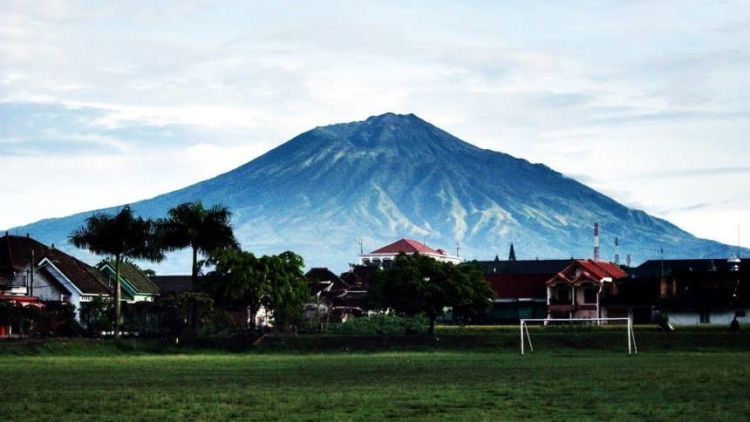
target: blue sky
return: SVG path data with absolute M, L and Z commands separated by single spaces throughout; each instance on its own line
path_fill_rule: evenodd
M 668 219 L 699 236 L 735 243 L 738 224 L 750 230 L 750 1 L 662 1 L 344 2 L 322 1 L 292 2 L 66 2 L 0 1 L 0 227 L 5 228 L 45 218 L 147 198 L 230 170 L 314 126 L 362 119 L 389 111 L 415 114 L 469 142 L 548 165 L 624 203 Z

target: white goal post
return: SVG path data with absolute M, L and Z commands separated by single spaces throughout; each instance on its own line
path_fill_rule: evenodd
M 636 354 L 638 353 L 633 329 L 633 324 L 631 318 L 549 318 L 544 319 L 521 319 L 519 327 L 520 329 L 520 349 L 521 355 L 525 355 L 525 344 L 527 341 L 530 352 L 533 352 L 534 350 L 532 345 L 528 328 L 528 322 L 542 322 L 545 326 L 552 322 L 596 322 L 598 326 L 600 321 L 626 321 L 627 341 L 628 355 Z

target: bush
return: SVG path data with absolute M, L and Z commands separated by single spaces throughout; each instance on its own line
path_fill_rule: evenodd
M 114 332 L 114 305 L 112 299 L 96 296 L 89 302 L 85 302 L 81 303 L 80 315 L 82 324 L 89 333 L 95 334 L 99 334 L 103 332 Z
M 422 316 L 406 317 L 391 315 L 376 314 L 371 316 L 364 316 L 351 319 L 330 331 L 335 334 L 358 335 L 404 335 L 423 334 L 426 332 L 427 320 Z
M 67 337 L 80 335 L 82 331 L 80 324 L 75 320 L 75 309 L 74 305 L 68 303 L 54 302 L 47 302 L 43 308 L 34 310 L 34 326 L 32 331 L 34 335 L 41 336 L 65 336 Z

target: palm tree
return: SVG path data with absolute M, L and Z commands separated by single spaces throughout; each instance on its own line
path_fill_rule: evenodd
M 126 258 L 135 259 L 146 259 L 152 261 L 160 261 L 163 257 L 163 253 L 156 246 L 154 241 L 155 225 L 150 219 L 135 217 L 129 206 L 125 206 L 120 212 L 114 215 L 103 213 L 97 213 L 87 219 L 83 225 L 71 233 L 69 240 L 77 247 L 87 249 L 97 255 L 103 255 L 111 257 L 114 261 L 115 277 L 115 336 L 119 337 L 119 331 L 121 311 L 120 263 Z
M 192 251 L 192 282 L 195 286 L 201 265 L 198 261 L 198 253 L 206 255 L 215 250 L 225 248 L 239 248 L 238 243 L 234 236 L 230 222 L 231 214 L 227 207 L 219 205 L 205 208 L 200 200 L 192 203 L 183 203 L 173 208 L 168 211 L 168 218 L 160 219 L 157 223 L 164 249 L 175 250 L 190 247 Z

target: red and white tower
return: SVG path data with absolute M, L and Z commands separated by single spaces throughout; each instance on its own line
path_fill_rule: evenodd
M 599 244 L 599 223 L 597 222 L 598 223 L 594 223 L 594 254 L 593 259 L 595 260 L 599 260 L 599 254 L 600 256 L 599 249 L 600 251 Z

